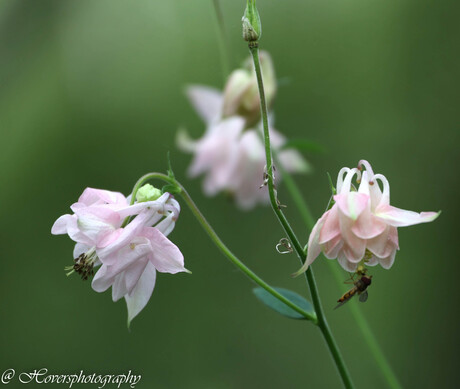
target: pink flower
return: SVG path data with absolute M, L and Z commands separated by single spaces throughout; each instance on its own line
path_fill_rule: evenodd
M 393 265 L 396 253 L 399 248 L 397 228 L 422 223 L 430 222 L 438 218 L 439 212 L 426 212 L 418 213 L 397 208 L 390 205 L 390 189 L 388 180 L 381 174 L 374 174 L 370 164 L 362 159 L 356 169 L 343 168 L 339 173 L 337 183 L 337 193 L 334 197 L 334 204 L 317 222 L 310 235 L 308 245 L 308 252 L 305 264 L 296 274 L 305 271 L 321 252 L 329 259 L 337 259 L 341 266 L 347 271 L 354 272 L 361 262 L 370 266 L 380 265 L 387 270 Z M 352 180 L 355 175 L 360 183 L 358 191 L 352 191 Z M 383 193 L 379 186 L 378 180 L 383 184 Z M 361 177 L 362 166 L 366 168 Z
M 72 268 L 85 279 L 92 275 L 94 267 L 101 265 L 92 282 L 93 289 L 98 292 L 103 292 L 111 286 L 113 302 L 124 297 L 128 308 L 128 323 L 144 308 L 151 296 L 155 285 L 156 271 L 174 273 L 185 271 L 183 257 L 179 249 L 166 237 L 173 229 L 180 211 L 180 206 L 168 192 L 156 200 L 137 203 L 129 205 L 128 199 L 119 193 L 87 188 L 83 193 L 78 202 L 72 205 L 73 215 L 62 215 L 52 227 L 52 234 L 68 234 L 76 243 L 74 251 L 75 264 Z M 127 216 L 136 216 L 126 227 L 122 227 L 123 222 Z
M 243 209 L 249 209 L 260 203 L 268 203 L 269 199 L 266 187 L 260 188 L 263 181 L 263 175 L 266 162 L 262 131 L 257 123 L 260 118 L 259 98 L 256 78 L 252 66 L 252 62 L 248 62 L 243 69 L 236 70 L 230 76 L 223 94 L 212 88 L 197 86 L 188 88 L 187 93 L 193 105 L 208 127 L 205 134 L 196 141 L 190 139 L 185 131 L 178 132 L 177 145 L 183 150 L 194 154 L 194 158 L 188 172 L 192 178 L 204 173 L 203 191 L 210 197 L 222 191 L 232 194 L 238 206 Z M 278 161 L 287 171 L 304 173 L 310 171 L 310 166 L 296 150 L 280 150 L 286 142 L 285 137 L 271 127 L 270 132 L 273 151 L 277 151 Z M 270 103 L 276 94 L 276 84 L 273 66 L 267 52 L 262 55 L 262 68 L 266 82 L 267 99 Z M 279 182 L 280 174 L 277 172 L 276 177 Z
M 179 133 L 178 144 L 181 149 L 194 153 L 194 158 L 187 172 L 192 178 L 204 173 L 203 189 L 206 195 L 213 196 L 222 191 L 232 194 L 238 206 L 243 209 L 252 209 L 256 204 L 269 202 L 267 187 L 260 188 L 263 181 L 263 174 L 266 163 L 264 146 L 261 129 L 244 129 L 245 123 L 243 118 L 235 116 L 220 121 L 210 125 L 202 138 L 196 141 L 191 140 L 183 133 Z M 279 163 L 289 172 L 308 172 L 310 168 L 308 164 L 296 150 L 283 150 L 278 152 Z M 272 148 L 278 151 L 286 141 L 285 137 L 274 129 L 270 129 Z M 279 183 L 281 174 L 277 173 L 276 178 Z

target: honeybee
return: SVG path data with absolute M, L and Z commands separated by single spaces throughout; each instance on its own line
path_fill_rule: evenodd
M 367 275 L 367 269 L 359 265 L 357 272 L 352 275 L 350 279 L 354 286 L 341 297 L 337 302 L 340 303 L 333 309 L 336 309 L 343 305 L 351 299 L 354 295 L 359 295 L 359 302 L 365 302 L 368 298 L 368 294 L 367 289 L 371 283 L 372 279 L 372 275 L 370 276 Z M 355 276 L 358 276 L 359 278 L 355 280 Z

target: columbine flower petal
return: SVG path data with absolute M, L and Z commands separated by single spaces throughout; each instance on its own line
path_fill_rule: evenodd
M 319 244 L 320 232 L 322 228 L 327 217 L 327 212 L 319 219 L 313 228 L 309 238 L 308 245 L 308 251 L 306 259 L 304 264 L 299 271 L 293 275 L 296 276 L 307 270 L 308 266 L 316 259 L 321 252 L 321 245 Z
M 155 285 L 156 277 L 156 271 L 154 265 L 148 262 L 140 278 L 132 292 L 124 296 L 127 304 L 128 314 L 128 327 L 133 319 L 141 312 L 148 302 L 152 294 Z
M 115 192 L 104 190 L 92 188 L 86 188 L 80 197 L 77 204 L 82 204 L 85 206 L 99 205 L 106 204 L 111 204 L 128 205 L 125 196 L 119 192 Z
M 203 120 L 208 125 L 218 120 L 222 114 L 222 105 L 223 101 L 221 92 L 216 89 L 209 87 L 194 85 L 186 88 L 186 93 L 190 101 Z
M 182 254 L 176 245 L 175 245 L 156 228 L 147 228 L 143 231 L 143 235 L 148 239 L 151 246 L 151 253 L 150 260 L 155 267 L 160 272 L 164 272 L 174 274 L 187 271 L 184 267 L 184 259 Z
M 379 218 L 383 220 L 388 224 L 396 227 L 400 227 L 407 226 L 434 221 L 438 217 L 440 213 L 438 212 L 425 212 L 419 213 L 411 211 L 401 209 L 388 205 L 378 206 L 374 214 Z
M 324 214 L 325 218 L 324 224 L 320 232 L 319 244 L 323 244 L 330 241 L 340 235 L 341 230 L 340 229 L 339 217 L 338 210 L 338 206 L 334 205 L 331 209 Z

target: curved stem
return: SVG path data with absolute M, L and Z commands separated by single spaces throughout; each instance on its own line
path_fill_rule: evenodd
M 235 256 L 221 240 L 214 230 L 200 211 L 185 189 L 181 187 L 182 190 L 180 194 L 206 232 L 223 254 L 248 277 L 272 295 L 303 316 L 307 319 L 317 324 L 318 320 L 316 315 L 308 312 L 297 306 L 274 289 L 251 270 Z
M 227 246 L 222 241 L 203 215 L 183 186 L 175 179 L 165 174 L 153 172 L 142 176 L 136 183 L 133 189 L 131 201 L 131 205 L 134 204 L 136 194 L 140 187 L 148 181 L 152 179 L 159 179 L 177 187 L 180 191 L 179 193 L 211 239 L 225 256 L 247 276 L 266 291 L 298 313 L 306 318 L 316 324 L 318 320 L 315 313 L 308 312 L 303 309 L 282 295 L 251 270 L 229 250 Z
M 303 265 L 305 259 L 305 255 L 301 245 L 285 216 L 281 210 L 273 180 L 273 166 L 268 121 L 268 116 L 259 57 L 258 46 L 257 42 L 250 42 L 249 48 L 252 55 L 258 83 L 263 126 L 267 169 L 267 182 L 271 205 L 277 217 L 290 240 L 298 257 Z M 319 294 L 311 266 L 306 270 L 306 275 L 313 303 L 318 319 L 318 326 L 322 333 L 339 373 L 343 383 L 346 388 L 354 388 L 351 377 L 345 364 L 344 360 L 334 339 L 332 333 L 328 324 L 320 301 Z
M 130 205 L 133 205 L 135 202 L 137 193 L 140 188 L 148 181 L 152 179 L 159 179 L 164 181 L 172 185 L 175 185 L 176 181 L 172 178 L 164 174 L 160 173 L 148 173 L 143 176 L 139 178 L 134 187 L 131 196 Z M 131 216 L 127 216 L 124 220 L 121 226 L 123 229 L 129 223 L 132 218 Z
M 230 62 L 230 50 L 227 35 L 225 29 L 224 19 L 222 10 L 221 5 L 219 0 L 213 0 L 214 6 L 219 32 L 219 45 L 223 75 L 224 83 L 225 84 L 227 76 L 229 75 L 231 65 Z

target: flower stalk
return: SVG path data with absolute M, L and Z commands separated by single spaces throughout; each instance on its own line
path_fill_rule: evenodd
M 268 116 L 259 57 L 258 42 L 252 42 L 250 41 L 248 45 L 252 56 L 256 73 L 258 84 L 263 125 L 267 171 L 266 183 L 268 187 L 271 205 L 277 217 L 290 240 L 294 249 L 302 264 L 305 262 L 306 256 L 300 243 L 281 209 L 274 184 L 273 175 L 273 161 L 271 149 L 268 121 Z M 346 366 L 337 344 L 333 336 L 325 316 L 321 303 L 318 290 L 311 266 L 306 272 L 306 276 L 313 303 L 318 319 L 317 325 L 320 329 L 341 377 L 343 383 L 346 388 L 354 388 L 349 371 Z
M 196 205 L 193 200 L 183 186 L 174 178 L 164 174 L 152 172 L 142 176 L 135 185 L 132 194 L 132 198 L 135 198 L 138 191 L 147 181 L 154 179 L 162 180 L 169 184 L 174 186 L 178 189 L 178 193 L 183 199 L 205 231 L 222 253 L 241 271 L 254 282 L 276 298 L 313 323 L 317 324 L 318 320 L 316 315 L 306 311 L 282 295 L 256 274 L 250 269 L 237 257 L 229 249 L 222 241 Z
M 214 7 L 217 20 L 218 28 L 220 54 L 221 58 L 222 73 L 224 84 L 230 72 L 230 57 L 231 59 L 230 51 L 227 34 L 226 35 L 223 13 L 221 5 L 219 0 L 213 0 Z

